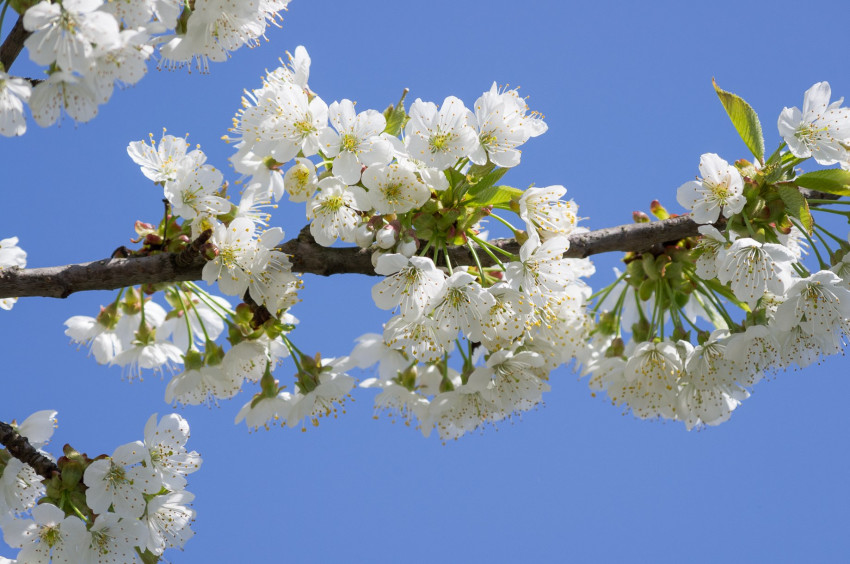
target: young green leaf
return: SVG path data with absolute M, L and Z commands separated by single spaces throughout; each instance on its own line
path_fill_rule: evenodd
M 801 225 L 811 234 L 813 227 L 813 219 L 810 212 L 807 201 L 804 196 L 800 193 L 798 188 L 788 185 L 779 185 L 775 187 L 785 205 L 788 214 L 795 218 L 799 219 Z
M 396 105 L 390 105 L 383 113 L 387 123 L 384 132 L 396 137 L 404 127 L 409 118 L 406 113 L 404 105 L 404 100 L 409 91 L 407 88 L 405 88 L 400 99 Z
M 747 102 L 735 94 L 722 90 L 712 78 L 712 83 L 719 98 L 737 131 L 751 152 L 760 162 L 764 163 L 764 141 L 761 126 L 757 114 Z
M 491 187 L 504 176 L 508 169 L 502 168 L 496 168 L 495 170 L 491 171 L 483 176 L 474 184 L 473 184 L 469 190 L 469 194 L 476 195 Z
M 842 169 L 824 169 L 803 174 L 795 178 L 794 181 L 798 186 L 841 196 L 850 195 L 850 171 L 846 171 Z
M 473 198 L 465 203 L 468 205 L 473 204 L 479 206 L 496 205 L 503 204 L 521 196 L 523 192 L 519 189 L 503 185 L 491 186 L 483 190 L 476 192 Z

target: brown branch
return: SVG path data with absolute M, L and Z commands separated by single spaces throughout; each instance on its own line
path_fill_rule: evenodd
M 48 458 L 40 453 L 29 443 L 27 439 L 16 432 L 12 426 L 4 422 L 0 421 L 0 442 L 8 451 L 12 456 L 32 467 L 36 473 L 46 479 L 51 478 L 55 472 L 59 472 L 58 466 Z
M 140 258 L 112 258 L 94 262 L 42 268 L 0 270 L 0 298 L 15 297 L 45 297 L 64 298 L 75 292 L 98 290 L 111 290 L 135 285 L 168 283 L 200 280 L 205 260 L 198 254 L 206 239 L 200 238 L 180 254 L 164 253 Z M 570 249 L 564 254 L 565 258 L 585 258 L 592 255 L 609 252 L 644 252 L 662 244 L 698 235 L 698 226 L 687 214 L 660 221 L 630 224 L 570 235 Z M 321 247 L 310 234 L 309 226 L 305 226 L 296 238 L 281 244 L 278 248 L 291 256 L 293 272 L 327 276 L 346 273 L 375 276 L 370 253 L 357 247 L 339 248 Z M 450 260 L 457 265 L 475 265 L 474 257 L 466 247 L 451 247 L 449 251 Z M 519 254 L 520 245 L 514 239 L 494 239 L 490 243 L 510 253 Z M 834 195 L 801 189 L 805 198 L 838 199 Z M 495 262 L 482 251 L 478 257 L 483 266 L 492 266 Z
M 64 298 L 75 292 L 97 290 L 109 290 L 136 285 L 200 280 L 204 260 L 195 253 L 188 255 L 165 253 L 141 258 L 112 258 L 94 262 L 42 268 L 0 270 L 0 298 L 34 296 Z M 582 258 L 595 254 L 616 251 L 645 251 L 658 244 L 697 235 L 698 225 L 687 216 L 679 216 L 671 219 L 649 223 L 625 225 L 572 235 L 570 248 L 564 256 L 568 258 Z M 279 249 L 292 256 L 293 272 L 327 276 L 345 273 L 375 275 L 369 252 L 358 248 L 325 248 L 315 242 L 306 226 L 297 237 L 280 245 Z M 450 259 L 454 265 L 475 265 L 471 252 L 465 247 L 450 248 Z M 520 245 L 513 239 L 495 239 L 492 244 L 514 254 L 519 252 Z M 479 258 L 485 267 L 494 264 L 489 256 L 481 252 Z
M 26 39 L 31 35 L 31 32 L 26 31 L 23 26 L 23 16 L 21 15 L 16 22 L 9 34 L 0 46 L 0 62 L 5 68 L 5 72 L 8 73 L 11 66 L 17 58 L 22 50 Z

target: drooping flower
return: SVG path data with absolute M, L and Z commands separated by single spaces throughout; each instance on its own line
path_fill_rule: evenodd
M 194 451 L 188 451 L 185 446 L 189 436 L 189 426 L 185 419 L 176 414 L 169 414 L 164 416 L 157 423 L 157 414 L 153 414 L 146 423 L 144 434 L 145 458 L 145 464 L 156 471 L 160 478 L 163 485 L 174 491 L 181 490 L 187 485 L 185 476 L 198 470 L 202 461 L 200 455 Z
M 102 0 L 65 0 L 60 4 L 43 1 L 29 8 L 24 14 L 23 25 L 26 30 L 33 32 L 25 41 L 31 59 L 39 65 L 50 65 L 55 62 L 60 69 L 69 73 L 74 71 L 84 73 L 91 66 L 95 44 L 108 45 L 118 42 L 119 30 L 118 23 L 113 15 L 98 9 L 103 4 Z
M 83 521 L 74 515 L 65 517 L 65 512 L 54 505 L 46 503 L 32 507 L 32 519 L 14 519 L 5 524 L 3 530 L 5 542 L 11 546 L 21 548 L 17 558 L 18 562 L 46 564 L 51 561 L 55 563 L 70 563 L 78 561 L 77 551 L 86 543 L 86 527 Z
M 410 321 L 421 318 L 445 292 L 445 276 L 429 258 L 416 256 L 408 258 L 400 254 L 386 254 L 379 257 L 376 272 L 388 276 L 372 288 L 372 298 L 380 309 L 390 310 L 400 305 L 402 317 Z
M 97 516 L 88 532 L 88 543 L 81 546 L 80 562 L 88 564 L 117 564 L 121 562 L 131 562 L 136 558 L 135 547 L 144 547 L 148 533 L 142 522 L 136 519 L 122 518 L 114 513 L 104 513 Z
M 344 372 L 349 360 L 345 357 L 335 359 L 331 358 L 321 359 L 321 371 L 315 381 L 311 379 L 311 389 L 306 389 L 300 380 L 298 386 L 298 393 L 294 395 L 292 408 L 287 416 L 287 425 L 293 428 L 309 416 L 315 425 L 319 417 L 336 416 L 337 406 L 342 404 L 355 382 L 353 378 Z
M 23 114 L 23 105 L 29 100 L 31 93 L 31 85 L 24 79 L 11 77 L 0 69 L 0 135 L 9 137 L 23 135 L 26 130 L 26 124 Z
M 480 342 L 483 338 L 482 331 L 483 319 L 486 314 L 495 304 L 495 298 L 481 287 L 472 275 L 466 272 L 458 271 L 445 280 L 445 292 L 440 300 L 435 303 L 433 313 L 433 320 L 445 333 L 457 335 L 459 330 L 473 341 Z
M 46 490 L 42 482 L 42 478 L 36 474 L 32 467 L 15 458 L 10 458 L 6 465 L 0 469 L 0 515 L 22 513 L 35 506 L 37 500 L 43 496 Z
M 781 296 L 790 280 L 791 263 L 795 260 L 794 254 L 782 245 L 768 243 L 762 244 L 752 238 L 742 238 L 737 240 L 728 248 L 721 251 L 717 259 L 717 277 L 723 283 L 730 283 L 732 290 L 737 298 L 746 303 L 752 308 L 767 291 Z
M 156 496 L 148 504 L 146 515 L 146 522 L 148 530 L 147 548 L 156 555 L 161 554 L 167 548 L 181 548 L 195 533 L 189 528 L 195 516 L 195 511 L 187 506 L 194 499 L 194 495 L 184 490 L 179 492 Z
M 796 281 L 785 291 L 785 301 L 778 306 L 775 315 L 776 326 L 783 331 L 789 331 L 797 325 L 808 335 L 820 335 L 836 331 L 840 333 L 848 326 L 850 315 L 850 290 L 842 287 L 840 278 L 833 272 L 825 270 L 814 273 L 808 277 Z

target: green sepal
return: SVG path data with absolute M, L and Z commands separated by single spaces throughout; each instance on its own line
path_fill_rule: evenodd
M 809 172 L 796 177 L 793 182 L 799 186 L 810 189 L 837 195 L 842 196 L 850 195 L 850 172 L 839 168 L 837 169 L 828 169 Z
M 151 551 L 147 549 L 143 552 L 137 547 L 135 549 L 141 560 L 145 564 L 155 564 L 159 562 L 159 556 L 155 555 Z
M 69 490 L 74 489 L 81 480 L 85 469 L 79 461 L 70 459 L 67 458 L 61 469 L 61 480 L 63 488 Z
M 649 280 L 656 281 L 660 280 L 660 274 L 658 269 L 656 266 L 656 258 L 651 254 L 644 254 L 641 260 L 641 264 L 645 275 Z
M 652 296 L 655 290 L 656 282 L 650 279 L 645 279 L 641 284 L 638 291 L 638 294 L 641 301 L 645 301 L 649 300 Z
M 716 81 L 712 79 L 713 86 L 730 119 L 741 137 L 751 152 L 760 162 L 764 162 L 764 141 L 761 126 L 757 115 L 750 105 L 740 97 L 732 93 L 723 90 L 717 85 Z
M 807 200 L 799 191 L 796 187 L 789 185 L 776 185 L 777 191 L 785 205 L 787 214 L 800 220 L 801 225 L 805 228 L 808 234 L 812 233 L 814 222 L 810 212 Z
M 405 125 L 409 118 L 405 110 L 404 104 L 404 100 L 410 89 L 405 88 L 399 101 L 397 104 L 388 106 L 383 113 L 386 120 L 386 125 L 384 132 L 394 136 L 398 136 Z
M 40 0 L 9 0 L 8 4 L 14 11 L 20 15 L 22 15 L 31 7 L 37 4 Z

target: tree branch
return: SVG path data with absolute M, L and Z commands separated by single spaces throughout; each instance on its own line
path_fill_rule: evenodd
M 31 32 L 26 31 L 23 26 L 23 16 L 20 16 L 11 30 L 9 34 L 0 46 L 0 62 L 5 68 L 5 72 L 8 73 L 11 66 L 19 55 L 23 48 L 25 40 L 31 35 Z
M 4 422 L 0 421 L 0 442 L 8 451 L 12 456 L 32 467 L 36 473 L 46 479 L 51 478 L 55 472 L 59 472 L 58 466 L 48 458 L 40 453 L 29 443 L 27 439 L 16 432 L 12 426 Z
M 40 268 L 0 270 L 0 298 L 34 296 L 64 298 L 75 292 L 97 290 L 111 290 L 128 286 L 199 280 L 205 260 L 195 254 L 187 254 L 164 253 L 140 258 L 114 258 L 86 263 Z M 656 245 L 698 235 L 698 225 L 686 215 L 662 221 L 617 226 L 570 236 L 570 248 L 564 256 L 568 258 L 583 258 L 595 254 L 616 251 L 646 251 Z M 280 245 L 279 249 L 292 256 L 293 272 L 327 276 L 345 273 L 375 275 L 369 252 L 359 248 L 327 248 L 316 243 L 306 225 L 297 237 Z M 461 265 L 475 265 L 474 259 L 466 247 L 454 247 L 449 249 L 451 263 Z M 519 252 L 520 245 L 514 239 L 495 239 L 492 244 L 514 254 Z M 493 260 L 483 252 L 478 255 L 483 266 L 493 266 Z
M 135 258 L 112 258 L 93 262 L 41 268 L 17 269 L 0 269 L 0 299 L 12 297 L 43 297 L 64 298 L 76 292 L 98 290 L 111 290 L 135 285 L 168 283 L 200 280 L 204 262 L 198 251 L 210 234 L 205 233 L 180 254 L 167 253 Z M 699 235 L 698 225 L 686 214 L 660 221 L 630 224 L 570 235 L 570 249 L 564 254 L 564 258 L 585 258 L 592 255 L 609 252 L 644 252 L 660 245 Z M 291 256 L 293 272 L 327 276 L 346 273 L 375 276 L 370 253 L 357 247 L 339 248 L 327 248 L 316 243 L 309 231 L 309 226 L 305 226 L 296 238 L 279 245 L 278 249 Z M 452 264 L 473 266 L 476 262 L 467 247 L 451 247 L 448 252 Z M 513 239 L 495 239 L 489 243 L 513 254 L 519 254 L 520 245 Z M 807 198 L 838 199 L 835 195 L 803 189 L 801 193 Z M 483 266 L 492 266 L 495 262 L 483 251 L 478 257 Z

